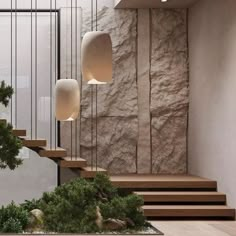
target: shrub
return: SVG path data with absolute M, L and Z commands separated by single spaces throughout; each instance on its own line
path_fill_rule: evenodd
M 13 170 L 17 167 L 22 164 L 22 160 L 18 158 L 17 157 L 19 153 L 19 151 L 22 147 L 22 143 L 20 139 L 12 134 L 12 127 L 10 124 L 0 123 L 0 169 L 4 169 L 8 167 L 12 170 Z M 3 104 L 6 108 L 9 103 L 11 96 L 12 98 L 13 92 L 13 88 L 9 86 L 6 85 L 4 81 L 1 81 L 0 88 L 0 104 Z
M 8 167 L 9 167 L 9 169 L 13 170 L 17 167 L 22 164 L 22 160 L 18 158 L 17 157 L 19 153 L 19 151 L 22 147 L 22 143 L 20 139 L 12 134 L 12 126 L 9 124 L 0 123 L 0 169 L 4 169 Z
M 3 233 L 21 233 L 25 228 L 28 223 L 28 212 L 21 207 L 14 204 L 14 202 L 12 202 L 12 203 L 5 207 L 2 207 L 0 210 L 0 232 Z
M 132 194 L 125 197 L 116 197 L 109 202 L 100 204 L 101 213 L 105 220 L 106 219 L 111 218 L 123 220 L 127 219 L 127 218 L 133 222 L 135 227 L 141 226 L 145 225 L 145 218 L 143 214 L 140 210 L 140 209 L 143 204 L 143 199 L 136 195 Z
M 43 211 L 44 215 L 44 228 L 47 232 L 68 233 L 93 233 L 98 232 L 102 229 L 95 223 L 98 219 L 98 208 L 100 212 L 103 220 L 112 219 L 126 221 L 129 228 L 135 229 L 144 227 L 146 224 L 145 218 L 140 210 L 144 200 L 138 196 L 132 194 L 123 195 L 125 194 L 119 195 L 117 190 L 112 184 L 107 176 L 102 174 L 98 174 L 93 181 L 86 180 L 82 178 L 75 179 L 70 182 L 58 187 L 52 192 L 43 194 L 42 198 L 38 200 L 27 201 L 21 205 L 22 209 L 29 212 L 33 209 L 39 209 Z
M 5 222 L 4 221 L 1 232 L 6 233 L 22 233 L 23 231 L 21 223 L 18 219 L 10 218 Z
M 96 218 L 95 214 L 97 193 L 93 185 L 87 181 L 81 178 L 72 181 L 68 183 L 56 188 L 53 192 L 49 193 L 44 193 L 41 202 L 41 210 L 43 210 L 45 217 L 44 221 L 46 230 L 48 231 L 66 233 L 88 233 L 93 232 L 96 228 L 94 218 Z
M 0 102 L 6 107 L 8 106 L 10 98 L 12 97 L 13 93 L 14 92 L 12 87 L 6 85 L 5 81 L 1 81 L 0 90 Z
M 36 204 L 37 207 L 43 211 L 45 216 L 44 221 L 44 226 L 46 230 L 50 232 L 67 233 L 90 233 L 99 232 L 99 228 L 96 224 L 97 214 L 96 210 L 97 206 L 100 208 L 102 216 L 105 219 L 111 218 L 124 220 L 128 219 L 133 222 L 135 227 L 141 227 L 145 225 L 145 218 L 140 210 L 139 210 L 143 203 L 143 199 L 135 195 L 119 196 L 117 189 L 114 187 L 107 176 L 102 174 L 98 174 L 93 181 L 89 181 L 82 178 L 77 179 L 58 187 L 52 193 L 44 193 L 42 198 L 37 202 L 33 201 L 27 203 L 27 208 L 32 209 L 31 205 Z

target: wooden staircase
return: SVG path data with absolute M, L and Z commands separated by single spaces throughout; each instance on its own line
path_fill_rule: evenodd
M 199 177 L 187 175 L 121 175 L 117 176 L 109 176 L 114 186 L 127 191 L 132 192 L 144 198 L 144 205 L 142 208 L 144 215 L 151 219 L 199 219 L 231 219 L 229 220 L 235 219 L 235 210 L 226 205 L 226 195 L 222 193 L 217 192 L 217 182 L 207 179 Z M 68 157 L 65 149 L 59 147 L 53 148 L 47 147 L 47 141 L 44 139 L 31 139 L 26 137 L 26 130 L 18 129 L 14 129 L 12 132 L 21 139 L 24 146 L 36 152 L 41 157 L 46 157 L 54 161 L 63 168 L 78 169 L 81 177 L 88 178 L 94 178 L 97 173 L 100 172 L 107 174 L 106 170 L 99 168 L 88 166 L 85 159 L 73 157 Z M 0 120 L 0 123 L 6 123 L 6 120 Z
M 38 139 L 32 139 L 28 137 L 27 138 L 27 134 L 26 130 L 22 129 L 13 129 L 12 132 L 14 135 L 19 137 L 22 141 L 23 146 L 28 148 L 34 151 L 41 157 L 46 157 L 56 162 L 63 168 L 70 168 L 74 169 L 75 168 L 79 170 L 80 172 L 80 176 L 86 178 L 94 178 L 97 173 L 100 172 L 107 174 L 107 171 L 101 168 L 97 168 L 88 166 L 86 160 L 79 157 L 69 157 L 67 156 L 67 152 L 65 149 L 58 147 L 51 148 L 47 146 L 47 141 L 48 140 L 36 138 Z M 6 124 L 8 120 L 2 119 L 0 119 L 0 123 L 2 123 Z
M 127 191 L 127 189 L 138 195 L 143 197 L 144 201 L 144 205 L 142 208 L 146 217 L 152 219 L 219 219 L 230 220 L 235 219 L 235 210 L 227 206 L 226 205 L 226 195 L 222 193 L 217 192 L 217 183 L 214 181 L 194 176 L 184 175 L 128 175 L 124 176 L 112 176 L 111 180 L 115 186 Z

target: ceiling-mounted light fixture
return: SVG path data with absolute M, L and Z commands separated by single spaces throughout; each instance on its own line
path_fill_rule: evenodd
M 84 79 L 90 84 L 105 84 L 112 81 L 112 44 L 111 39 L 109 34 L 101 31 L 95 31 L 91 32 L 85 33 L 82 43 L 81 55 L 82 73 Z
M 169 1 L 167 0 L 161 0 L 161 2 L 164 2 L 162 3 Z

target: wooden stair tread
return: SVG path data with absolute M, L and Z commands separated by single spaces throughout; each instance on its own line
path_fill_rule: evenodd
M 66 157 L 67 155 L 67 151 L 65 149 L 58 147 L 54 148 L 48 147 L 39 147 L 41 148 L 37 151 L 39 155 L 39 156 L 44 157 L 55 158 L 59 158 Z
M 142 207 L 145 216 L 162 217 L 227 217 L 234 218 L 235 216 L 235 209 L 231 208 L 227 206 L 217 205 L 145 205 Z
M 173 191 L 175 192 L 146 191 L 135 191 L 134 193 L 140 196 L 142 196 L 145 202 L 218 202 L 225 203 L 226 201 L 226 195 L 222 193 L 216 192 L 187 192 L 183 191 L 181 192 Z
M 44 139 L 37 139 L 23 138 L 21 137 L 23 145 L 24 146 L 29 148 L 42 147 L 47 146 L 47 141 Z
M 26 130 L 22 129 L 13 129 L 12 132 L 15 136 L 23 136 L 21 137 L 26 136 Z
M 94 178 L 98 172 L 101 173 L 106 174 L 108 173 L 107 170 L 104 169 L 99 167 L 96 168 L 96 167 L 87 166 L 82 168 L 81 167 L 80 175 L 81 177 L 86 178 Z
M 87 161 L 84 159 L 77 157 L 72 157 L 74 158 L 68 157 L 63 158 L 60 162 L 60 166 L 64 168 L 82 168 L 87 166 Z
M 153 188 L 168 189 L 216 189 L 217 185 L 216 181 L 214 181 L 207 179 L 195 176 L 187 175 L 126 175 L 120 176 L 111 176 L 111 180 L 113 184 L 117 187 L 122 188 L 131 188 L 135 189 L 142 188 L 146 188 L 144 189 L 150 188 L 155 189 Z

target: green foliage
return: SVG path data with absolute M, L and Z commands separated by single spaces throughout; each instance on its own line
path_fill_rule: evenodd
M 136 225 L 134 226 L 141 226 L 145 224 L 145 218 L 142 212 L 139 210 L 143 204 L 143 199 L 136 195 L 132 194 L 125 197 L 122 197 L 118 196 L 114 198 L 109 202 L 103 203 L 100 204 L 101 213 L 105 220 L 106 219 L 111 218 L 124 220 L 128 218 L 129 219 Z
M 3 233 L 21 233 L 26 226 L 28 222 L 28 212 L 21 207 L 14 204 L 14 202 L 12 202 L 12 203 L 5 207 L 2 207 L 0 210 L 0 232 Z
M 82 178 L 75 179 L 70 182 L 58 187 L 52 192 L 43 194 L 42 198 L 38 200 L 27 201 L 23 204 L 21 204 L 22 208 L 26 209 L 29 211 L 34 208 L 41 209 L 44 213 L 44 227 L 47 232 L 70 233 L 94 233 L 100 231 L 96 224 L 97 214 L 96 208 L 99 207 L 103 218 L 106 219 L 111 218 L 123 220 L 128 219 L 135 224 L 133 226 L 129 225 L 130 228 L 136 228 L 145 226 L 145 219 L 143 215 L 139 210 L 143 203 L 143 200 L 139 197 L 135 195 L 119 196 L 117 189 L 113 187 L 109 179 L 106 175 L 98 174 L 93 181 L 89 181 Z
M 131 194 L 124 196 L 119 195 L 117 189 L 113 187 L 109 179 L 106 175 L 98 174 L 93 181 L 89 181 L 82 178 L 75 179 L 70 182 L 58 187 L 52 192 L 43 194 L 42 199 L 27 201 L 19 206 L 17 206 L 13 203 L 4 208 L 0 209 L 0 232 L 12 232 L 19 233 L 29 227 L 30 221 L 29 213 L 34 209 L 38 209 L 42 211 L 44 216 L 42 220 L 44 223 L 43 227 L 46 232 L 69 233 L 92 233 L 101 232 L 96 223 L 99 215 L 99 220 L 106 220 L 110 218 L 122 220 L 128 222 L 128 229 L 132 230 L 139 229 L 146 226 L 145 218 L 140 210 L 144 200 L 138 196 Z M 101 219 L 100 212 L 102 216 Z
M 95 214 L 97 193 L 96 190 L 91 183 L 81 178 L 72 181 L 68 183 L 56 188 L 53 192 L 44 194 L 41 200 L 41 210 L 43 210 L 45 217 L 44 221 L 46 230 L 54 232 L 66 233 L 74 233 L 78 232 L 83 233 L 89 233 L 93 231 L 96 227 L 94 220 L 96 216 Z
M 98 173 L 92 183 L 97 193 L 97 197 L 102 201 L 107 201 L 117 196 L 118 196 L 118 192 L 116 188 L 112 185 L 111 181 L 110 181 L 108 176 L 100 173 Z
M 18 219 L 10 218 L 5 222 L 4 221 L 1 232 L 4 233 L 22 233 L 23 231 L 21 223 Z
M 22 208 L 28 212 L 29 212 L 35 209 L 39 209 L 40 207 L 41 200 L 40 202 L 40 200 L 32 199 L 31 201 L 27 200 L 25 200 L 25 202 L 20 205 Z
M 4 169 L 8 167 L 9 167 L 9 169 L 13 170 L 17 167 L 22 164 L 22 160 L 18 159 L 17 157 L 19 153 L 19 151 L 22 147 L 22 143 L 20 139 L 19 138 L 14 136 L 12 132 L 12 127 L 10 124 L 0 123 L 0 169 Z M 6 107 L 9 103 L 10 98 L 12 97 L 13 91 L 12 87 L 6 85 L 4 81 L 1 81 L 0 90 L 0 103 L 2 103 Z
M 6 107 L 8 106 L 10 98 L 12 97 L 14 91 L 12 87 L 11 86 L 7 86 L 4 81 L 1 81 L 0 90 L 0 103 L 1 103 Z
M 12 134 L 12 126 L 9 124 L 0 123 L 0 168 L 4 169 L 8 167 L 9 167 L 9 169 L 13 170 L 17 167 L 22 164 L 22 160 L 18 158 L 17 157 L 19 153 L 19 151 L 22 147 L 22 143 L 20 139 Z

